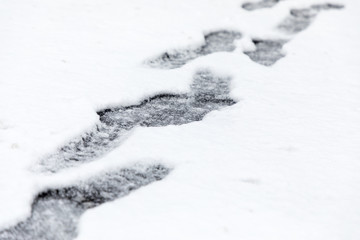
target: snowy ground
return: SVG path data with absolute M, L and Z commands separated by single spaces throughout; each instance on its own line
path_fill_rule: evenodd
M 360 238 L 360 123 L 360 53 L 359 2 L 355 0 L 288 0 L 276 1 L 214 0 L 134 1 L 90 0 L 84 1 L 2 0 L 0 21 L 0 149 L 0 239 L 53 239 L 52 232 L 59 239 L 231 239 L 356 240 Z M 106 109 L 123 109 L 131 125 L 123 125 L 122 116 L 114 116 L 116 128 L 122 128 L 113 145 L 79 158 L 86 148 L 61 150 L 72 142 L 88 142 L 81 138 L 103 123 L 97 113 Z M 195 85 L 198 71 L 211 73 L 216 84 Z M 139 105 L 150 100 L 144 113 L 148 118 L 139 120 L 137 112 L 122 107 Z M 162 166 L 167 172 L 159 178 L 153 166 Z M 93 185 L 97 193 L 84 200 Z M 56 220 L 60 216 L 76 216 L 63 222 Z M 153 118 L 154 109 L 161 113 L 161 118 Z M 80 198 L 82 202 L 81 208 L 72 204 Z M 110 140 L 108 130 L 100 139 Z M 156 100 L 156 96 L 166 96 L 165 102 Z M 41 221 L 47 222 L 49 229 L 44 231 Z M 139 177 L 129 178 L 124 169 Z M 74 194 L 69 198 L 68 189 L 77 189 Z M 76 155 L 79 161 L 68 160 Z M 182 116 L 183 110 L 191 113 Z

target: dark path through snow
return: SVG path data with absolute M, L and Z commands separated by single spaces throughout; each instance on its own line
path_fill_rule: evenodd
M 230 90 L 230 77 L 217 77 L 209 70 L 201 70 L 195 74 L 190 93 L 183 94 L 162 94 L 146 99 L 137 105 L 115 107 L 99 111 L 100 122 L 93 129 L 70 141 L 54 153 L 41 160 L 37 171 L 42 172 L 55 173 L 66 168 L 75 167 L 98 158 L 118 146 L 129 131 L 136 126 L 149 127 L 157 127 L 171 125 L 179 125 L 202 120 L 207 113 L 227 107 L 237 103 L 229 96 Z M 143 166 L 139 165 L 128 168 L 105 172 L 85 181 L 81 181 L 71 186 L 47 190 L 38 194 L 32 203 L 32 213 L 29 218 L 13 227 L 0 231 L 0 240 L 67 240 L 74 239 L 77 234 L 77 226 L 80 216 L 88 209 L 123 196 L 140 187 L 164 178 L 171 170 L 163 165 L 153 165 Z M 204 36 L 205 44 L 201 46 L 168 51 L 157 57 L 145 62 L 151 67 L 167 69 L 179 68 L 195 58 L 222 51 L 231 52 L 235 50 L 235 40 L 241 38 L 241 33 L 232 31 L 224 30 L 210 33 Z M 288 34 L 295 34 L 301 32 L 309 26 L 320 11 L 331 9 L 342 9 L 343 5 L 329 4 L 320 4 L 301 9 L 292 9 L 289 16 L 278 25 L 277 29 Z M 245 52 L 252 61 L 269 67 L 285 55 L 281 49 L 288 40 L 276 39 L 252 39 L 257 49 L 253 51 Z M 279 0 L 263 0 L 258 2 L 243 5 L 244 9 L 251 10 L 274 6 Z
M 135 126 L 156 127 L 171 125 L 179 125 L 201 120 L 209 112 L 235 104 L 234 100 L 230 98 L 229 91 L 230 77 L 217 77 L 209 71 L 203 70 L 195 74 L 190 93 L 184 94 L 167 94 L 157 95 L 144 101 L 137 105 L 116 107 L 99 111 L 100 122 L 94 129 L 71 141 L 66 145 L 60 148 L 57 152 L 42 160 L 40 168 L 40 172 L 57 172 L 62 169 L 83 164 L 94 159 L 116 147 L 120 143 L 116 141 L 124 134 Z M 87 209 L 95 207 L 105 202 L 114 200 L 123 196 L 140 187 L 163 178 L 169 173 L 170 169 L 162 165 L 153 165 L 149 166 L 135 166 L 131 168 L 121 169 L 103 173 L 86 181 L 83 181 L 68 187 L 47 190 L 38 194 L 32 205 L 32 213 L 29 218 L 13 227 L 0 231 L 0 240 L 67 240 L 74 239 L 77 235 L 77 225 L 81 216 Z

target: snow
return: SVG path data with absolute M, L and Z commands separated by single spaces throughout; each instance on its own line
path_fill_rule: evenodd
M 127 196 L 87 211 L 81 219 L 78 239 L 210 239 L 326 239 L 330 240 L 359 239 L 360 207 L 360 162 L 360 83 L 360 36 L 358 8 L 360 4 L 355 0 L 340 1 L 346 8 L 321 12 L 310 27 L 292 38 L 277 31 L 276 27 L 294 7 L 298 8 L 324 2 L 315 0 L 281 1 L 274 7 L 249 12 L 241 8 L 243 1 L 200 0 L 196 1 L 99 1 L 82 1 L 4 0 L 0 16 L 0 30 L 3 34 L 0 43 L 0 190 L 0 227 L 6 227 L 15 224 L 30 215 L 32 198 L 40 191 L 48 187 L 68 184 L 93 175 L 101 170 L 124 166 L 137 162 L 144 163 L 159 162 L 174 169 L 165 179 L 140 189 Z M 185 125 L 154 128 L 136 128 L 119 147 L 102 158 L 82 166 L 49 176 L 31 172 L 31 168 L 42 158 L 75 136 L 92 127 L 98 119 L 96 111 L 105 107 L 138 103 L 145 98 L 160 93 L 182 93 L 188 91 L 193 75 L 200 68 L 208 68 L 217 74 L 232 77 L 232 97 L 240 103 L 209 114 L 201 121 Z M 219 29 L 228 29 L 242 32 L 243 38 L 236 42 L 238 48 L 233 52 L 220 52 L 198 58 L 178 69 L 166 70 L 148 68 L 143 62 L 168 50 L 202 45 L 204 34 Z M 255 38 L 287 37 L 291 40 L 283 46 L 287 55 L 271 67 L 260 66 L 241 52 L 253 49 L 250 38 Z

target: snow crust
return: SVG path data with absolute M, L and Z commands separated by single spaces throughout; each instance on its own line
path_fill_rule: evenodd
M 245 1 L 236 0 L 156 1 L 137 0 L 133 1 L 90 0 L 86 1 L 3 0 L 0 18 L 0 30 L 4 36 L 0 39 L 0 227 L 4 228 L 23 220 L 30 214 L 33 198 L 38 192 L 48 188 L 72 183 L 102 171 L 135 163 L 161 163 L 174 168 L 166 179 L 138 190 L 128 196 L 87 211 L 81 219 L 78 239 L 252 239 L 318 239 L 359 239 L 360 207 L 360 124 L 360 53 L 359 2 L 355 0 L 337 1 L 345 6 L 343 10 L 321 12 L 309 28 L 295 36 L 286 35 L 276 30 L 276 26 L 288 16 L 289 10 L 327 2 L 318 0 L 281 1 L 273 7 L 249 12 L 240 7 Z M 183 93 L 189 91 L 193 74 L 200 68 L 207 68 L 218 74 L 232 77 L 232 95 L 239 103 L 208 115 L 202 121 L 180 126 L 136 128 L 122 145 L 101 159 L 54 175 L 40 175 L 29 171 L 43 157 L 53 152 L 69 139 L 92 127 L 98 119 L 96 111 L 106 107 L 139 103 L 143 99 L 159 93 Z M 237 48 L 234 52 L 220 52 L 197 58 L 180 68 L 168 70 L 149 68 L 142 63 L 168 50 L 204 44 L 204 34 L 223 29 L 242 32 L 242 38 L 236 42 Z M 250 60 L 242 51 L 253 49 L 250 38 L 281 38 L 291 40 L 283 46 L 287 55 L 271 67 L 261 66 Z

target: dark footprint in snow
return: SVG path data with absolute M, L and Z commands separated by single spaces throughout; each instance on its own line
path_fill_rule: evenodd
M 247 2 L 243 4 L 242 3 L 242 8 L 244 8 L 246 10 L 251 11 L 264 8 L 270 8 L 274 6 L 280 2 L 282 0 L 260 0 L 262 1 L 254 2 Z
M 286 56 L 285 55 L 282 50 L 283 45 L 287 42 L 284 40 L 252 40 L 256 47 L 256 51 L 246 51 L 243 53 L 249 56 L 251 60 L 262 65 L 266 66 L 270 66 L 277 62 L 277 61 L 282 58 Z
M 130 168 L 115 170 L 101 174 L 85 181 L 83 181 L 71 186 L 55 189 L 49 189 L 37 195 L 33 202 L 31 215 L 29 218 L 13 227 L 0 231 L 0 240 L 68 240 L 76 238 L 77 234 L 77 225 L 82 214 L 87 210 L 102 204 L 122 197 L 137 189 L 150 183 L 156 181 L 163 179 L 169 173 L 170 169 L 161 165 L 153 165 L 151 166 L 137 166 Z
M 295 34 L 300 32 L 306 29 L 313 21 L 319 12 L 323 10 L 334 9 L 340 9 L 344 7 L 343 5 L 329 4 L 319 4 L 317 5 L 313 5 L 308 8 L 298 9 L 292 9 L 290 12 L 290 16 L 285 19 L 277 28 L 289 34 Z M 266 66 L 270 66 L 276 63 L 281 58 L 285 57 L 285 54 L 282 50 L 283 45 L 287 43 L 287 40 L 283 40 L 279 39 L 278 40 L 270 39 L 266 40 L 256 39 L 252 40 L 256 47 L 255 51 L 245 51 L 244 54 L 248 55 L 251 60 L 262 65 Z
M 171 125 L 180 125 L 202 120 L 205 115 L 212 111 L 224 108 L 232 105 L 236 103 L 229 95 L 230 91 L 229 86 L 230 82 L 230 78 L 226 77 L 218 77 L 205 69 L 196 73 L 189 93 L 183 94 L 160 94 L 145 100 L 138 105 L 122 106 L 106 109 L 98 112 L 100 119 L 100 123 L 96 125 L 92 131 L 85 133 L 62 147 L 55 153 L 42 160 L 36 170 L 42 172 L 56 172 L 62 169 L 80 165 L 86 162 L 91 161 L 118 146 L 124 135 L 131 129 L 137 126 L 148 127 L 157 127 Z
M 298 33 L 304 30 L 308 27 L 309 27 L 316 17 L 320 11 L 325 10 L 336 9 L 340 9 L 344 8 L 344 6 L 339 4 L 334 4 L 326 3 L 328 4 L 323 4 L 311 5 L 311 6 L 307 8 L 297 9 L 293 9 L 290 11 L 290 15 L 278 25 L 278 29 L 279 29 L 284 32 L 289 34 L 293 34 Z
M 204 36 L 205 44 L 199 47 L 182 49 L 174 50 L 166 52 L 156 58 L 145 61 L 145 65 L 146 64 L 154 68 L 172 69 L 181 67 L 192 60 L 202 56 L 217 52 L 231 52 L 235 50 L 236 46 L 234 45 L 234 41 L 241 38 L 241 33 L 233 31 L 225 31 L 220 31 L 212 32 Z

